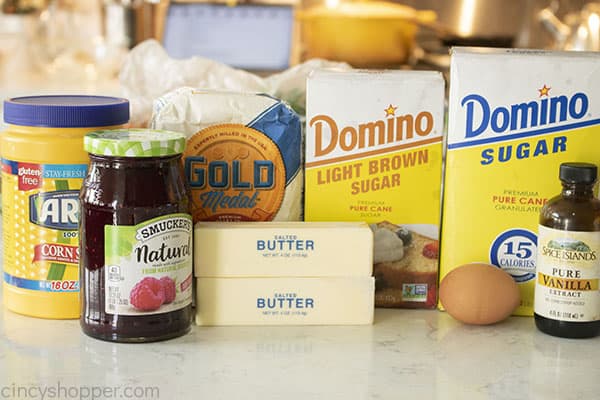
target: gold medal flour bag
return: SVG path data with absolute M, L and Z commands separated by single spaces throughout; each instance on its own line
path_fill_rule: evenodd
M 301 128 L 298 115 L 285 103 L 267 95 L 249 93 L 197 90 L 190 88 L 181 88 L 156 100 L 151 124 L 154 129 L 163 129 L 186 133 L 187 145 L 183 156 L 186 179 L 191 189 L 192 197 L 191 209 L 194 221 L 296 221 L 301 219 L 303 178 L 301 158 Z

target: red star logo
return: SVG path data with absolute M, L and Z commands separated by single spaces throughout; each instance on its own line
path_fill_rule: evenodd
M 549 92 L 551 88 L 552 87 L 547 87 L 544 83 L 544 86 L 540 89 L 538 89 L 539 95 L 539 97 L 543 97 L 544 96 L 548 97 L 549 96 Z

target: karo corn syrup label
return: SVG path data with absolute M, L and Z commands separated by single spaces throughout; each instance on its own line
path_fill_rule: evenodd
M 546 202 L 562 190 L 556 173 L 561 163 L 570 161 L 598 163 L 600 140 L 600 99 L 598 93 L 600 78 L 600 56 L 593 54 L 557 53 L 533 50 L 498 50 L 482 53 L 467 49 L 454 49 L 451 61 L 451 83 L 449 101 L 448 140 L 445 170 L 440 279 L 457 266 L 471 262 L 488 262 L 511 274 L 521 290 L 521 302 L 515 315 L 533 315 L 537 255 L 540 244 L 537 236 L 540 211 Z M 556 298 L 550 295 L 544 298 L 552 303 Z
M 4 281 L 8 284 L 20 288 L 48 292 L 77 292 L 79 288 L 78 270 L 79 256 L 78 242 L 79 198 L 79 191 L 88 166 L 84 164 L 69 165 L 28 163 L 2 159 L 2 191 L 4 242 Z
M 212 125 L 189 137 L 184 156 L 185 175 L 192 192 L 192 204 L 191 208 L 194 221 L 269 221 L 274 219 L 281 207 L 286 193 L 286 189 L 299 172 L 301 159 L 300 148 L 301 142 L 299 120 L 283 103 L 276 103 L 247 125 L 237 124 Z

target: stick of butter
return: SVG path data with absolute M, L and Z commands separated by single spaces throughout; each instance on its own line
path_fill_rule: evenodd
M 196 324 L 201 325 L 359 325 L 372 324 L 374 311 L 374 277 L 330 277 L 328 278 L 198 278 L 196 288 L 197 301 L 196 312 Z
M 373 234 L 367 224 L 362 222 L 234 222 L 199 222 L 195 225 L 194 244 L 194 265 L 196 277 L 323 277 L 331 276 L 344 277 L 356 276 L 367 277 L 372 276 L 373 242 Z

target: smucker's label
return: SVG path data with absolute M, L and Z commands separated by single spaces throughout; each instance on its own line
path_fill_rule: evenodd
M 206 128 L 190 138 L 184 155 L 185 161 L 185 173 L 192 192 L 192 212 L 195 220 L 216 221 L 238 221 L 271 220 L 280 208 L 285 193 L 286 183 L 285 165 L 278 147 L 269 137 L 254 129 L 238 124 L 225 124 Z
M 170 214 L 146 221 L 134 226 L 105 225 L 105 265 L 104 269 L 105 289 L 105 311 L 110 314 L 127 315 L 154 314 L 169 312 L 183 308 L 191 304 L 192 290 L 192 220 L 188 214 Z

